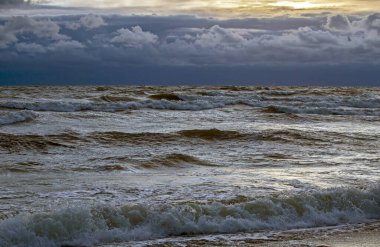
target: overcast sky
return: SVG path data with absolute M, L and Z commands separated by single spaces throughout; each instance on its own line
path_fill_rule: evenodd
M 241 84 L 264 85 L 380 85 L 380 1 L 375 0 L 307 1 L 276 1 L 272 0 L 256 1 L 237 0 L 215 1 L 134 0 L 84 1 L 75 0 L 57 1 L 42 1 L 0 0 L 0 85 L 25 84 L 161 84 Z

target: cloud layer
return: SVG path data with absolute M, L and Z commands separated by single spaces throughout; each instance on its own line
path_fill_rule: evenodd
M 226 68 L 241 67 L 268 67 L 284 68 L 288 66 L 313 68 L 320 66 L 327 68 L 331 66 L 356 66 L 363 68 L 380 65 L 380 14 L 375 13 L 362 16 L 336 15 L 295 18 L 286 17 L 264 18 L 230 19 L 221 20 L 186 16 L 135 16 L 95 15 L 63 16 L 47 18 L 13 17 L 0 21 L 0 65 L 7 74 L 19 67 L 19 71 L 32 70 L 36 64 L 48 64 L 52 67 L 63 67 L 94 66 L 116 71 L 124 66 L 136 66 L 154 69 L 165 67 L 199 68 L 206 66 Z

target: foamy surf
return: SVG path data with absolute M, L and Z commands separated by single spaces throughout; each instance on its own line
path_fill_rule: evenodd
M 61 246 L 65 245 L 78 246 L 89 246 L 119 241 L 144 240 L 167 237 L 200 234 L 250 232 L 269 230 L 282 230 L 323 226 L 330 226 L 349 223 L 357 223 L 380 218 L 380 186 L 364 190 L 339 188 L 310 193 L 306 193 L 282 195 L 246 200 L 229 204 L 214 202 L 203 204 L 192 202 L 178 204 L 156 205 L 128 205 L 118 208 L 104 205 L 90 208 L 69 208 L 53 212 L 19 216 L 0 222 L 0 246 L 15 246 L 19 247 L 28 246 Z

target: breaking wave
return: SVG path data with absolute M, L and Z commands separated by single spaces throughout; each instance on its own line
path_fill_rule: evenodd
M 0 114 L 0 126 L 3 125 L 9 125 L 22 122 L 28 121 L 32 120 L 36 118 L 36 114 L 33 113 L 28 111 L 22 111 L 20 112 L 8 112 Z
M 249 232 L 264 230 L 281 230 L 338 225 L 348 223 L 357 223 L 380 218 L 380 185 L 366 190 L 337 188 L 310 193 L 288 194 L 275 195 L 264 198 L 246 199 L 227 204 L 220 202 L 203 203 L 191 202 L 176 204 L 154 205 L 128 205 L 117 208 L 110 206 L 100 206 L 89 208 L 71 208 L 52 212 L 18 216 L 0 222 L 0 246 L 30 247 L 37 246 L 92 246 L 96 244 L 135 240 L 145 240 L 173 236 L 201 234 Z

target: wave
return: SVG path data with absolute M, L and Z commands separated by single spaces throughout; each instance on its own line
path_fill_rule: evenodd
M 126 167 L 121 165 L 113 164 L 115 165 L 110 165 L 92 166 L 81 166 L 74 168 L 73 167 L 73 171 L 82 172 L 103 172 L 122 171 L 126 171 L 129 169 Z
M 0 116 L 0 126 L 3 125 L 9 125 L 22 122 L 28 121 L 32 120 L 36 118 L 36 114 L 33 113 L 28 111 L 23 111 L 19 112 L 10 112 L 2 113 Z
M 83 138 L 91 139 L 103 144 L 115 144 L 122 145 L 127 143 L 130 144 L 146 144 L 155 145 L 182 142 L 186 142 L 189 144 L 197 144 L 198 140 L 213 141 L 265 141 L 299 143 L 308 142 L 312 144 L 315 143 L 321 143 L 334 142 L 334 138 L 338 136 L 342 143 L 344 141 L 340 139 L 354 139 L 360 141 L 366 141 L 371 140 L 371 137 L 363 135 L 355 135 L 349 136 L 338 133 L 322 132 L 324 131 L 314 132 L 294 129 L 276 130 L 266 130 L 258 132 L 248 133 L 241 133 L 237 131 L 220 130 L 215 128 L 211 129 L 190 129 L 167 133 L 158 133 L 144 132 L 140 133 L 110 132 L 97 132 L 90 134 Z M 195 140 L 192 143 L 191 140 Z M 339 140 L 335 140 L 336 143 Z
M 150 95 L 149 98 L 155 100 L 161 100 L 178 101 L 182 101 L 181 97 L 178 96 L 178 95 L 171 93 L 162 93 L 164 94 L 160 94 Z
M 0 173 L 3 172 L 22 173 L 37 172 L 41 170 L 41 168 L 44 168 L 44 165 L 40 163 L 34 162 L 19 162 L 19 163 L 11 165 L 6 165 L 0 164 Z
M 380 108 L 352 108 L 336 107 L 332 108 L 328 107 L 306 107 L 302 106 L 298 107 L 276 106 L 272 105 L 263 108 L 263 112 L 268 113 L 280 113 L 303 114 L 307 114 L 330 115 L 348 115 L 371 116 L 380 116 Z
M 231 131 L 221 130 L 214 128 L 212 129 L 201 129 L 183 130 L 176 133 L 178 133 L 182 136 L 189 138 L 198 138 L 208 140 L 220 140 L 237 139 L 243 137 L 243 134 L 240 133 L 236 131 Z
M 104 132 L 95 132 L 84 135 L 74 132 L 68 132 L 52 135 L 31 135 L 33 134 L 20 135 L 4 133 L 0 133 L 0 149 L 6 150 L 10 152 L 17 152 L 27 150 L 45 151 L 51 148 L 63 147 L 64 148 L 72 148 L 78 145 L 96 143 L 106 146 L 119 145 L 117 146 L 130 145 L 149 145 L 149 146 L 173 144 L 174 145 L 186 143 L 188 145 L 194 145 L 201 144 L 205 141 L 209 142 L 222 141 L 227 142 L 231 141 L 248 142 L 267 142 L 290 143 L 296 145 L 319 145 L 342 144 L 352 145 L 353 140 L 357 146 L 366 146 L 370 147 L 377 144 L 378 135 L 368 135 L 357 133 L 352 134 L 326 131 L 312 131 L 296 129 L 284 129 L 280 130 L 274 129 L 260 131 L 248 133 L 243 133 L 236 131 L 221 130 L 214 128 L 212 129 L 191 129 L 174 132 L 164 133 L 143 132 L 135 133 L 131 133 L 114 131 Z
M 139 166 L 144 168 L 151 169 L 155 169 L 165 167 L 172 168 L 177 167 L 175 168 L 186 167 L 190 167 L 195 165 L 200 166 L 214 166 L 214 165 L 206 161 L 198 159 L 199 158 L 189 155 L 177 153 L 172 153 L 174 154 L 170 154 L 156 157 L 146 162 L 142 162 Z
M 230 131 L 215 129 L 196 129 L 184 130 L 176 132 L 166 133 L 154 133 L 150 132 L 130 133 L 120 132 L 116 131 L 110 132 L 95 132 L 86 137 L 95 140 L 102 144 L 117 143 L 121 144 L 126 143 L 132 143 L 136 144 L 140 143 L 147 144 L 145 143 L 155 144 L 172 142 L 181 141 L 185 138 L 209 140 L 209 141 L 237 139 L 242 138 L 250 135 L 245 135 L 240 133 L 236 131 Z
M 143 204 L 127 205 L 117 208 L 110 206 L 100 206 L 89 208 L 70 208 L 48 213 L 40 213 L 29 215 L 22 215 L 7 219 L 0 222 L 0 246 L 28 247 L 39 246 L 92 246 L 98 244 L 120 241 L 155 239 L 172 236 L 182 236 L 200 234 L 251 232 L 266 230 L 284 230 L 315 227 L 330 226 L 349 223 L 358 223 L 380 218 L 380 185 L 367 189 L 350 189 L 338 188 L 319 191 L 311 193 L 283 194 L 254 199 L 246 199 L 226 204 L 221 202 L 201 203 L 191 202 L 176 204 L 152 205 Z
M 26 100 L 21 101 L 16 99 L 0 102 L 0 107 L 3 108 L 25 110 L 63 112 L 90 111 L 104 111 L 111 112 L 127 110 L 149 109 L 166 110 L 191 111 L 196 111 L 220 108 L 236 105 L 245 105 L 254 108 L 261 107 L 263 113 L 281 113 L 304 114 L 335 115 L 351 115 L 374 116 L 380 116 L 380 97 L 376 95 L 342 96 L 338 95 L 313 96 L 307 95 L 295 95 L 299 91 L 285 90 L 264 91 L 269 94 L 262 95 L 261 91 L 247 91 L 209 92 L 200 94 L 194 93 L 178 95 L 174 93 L 162 93 L 145 95 L 138 99 L 123 95 L 116 96 L 109 94 L 87 99 L 70 99 L 54 100 L 50 99 Z
M 99 99 L 106 102 L 100 102 L 85 100 L 48 100 L 26 101 L 16 101 L 16 100 L 0 102 L 0 107 L 3 108 L 25 110 L 63 112 L 90 111 L 107 111 L 111 112 L 132 109 L 146 109 L 171 110 L 183 110 L 194 111 L 221 108 L 230 105 L 234 105 L 243 104 L 253 106 L 260 105 L 256 98 L 251 96 L 243 98 L 226 96 L 219 96 L 215 97 L 207 96 L 182 96 L 180 97 L 174 94 L 160 94 L 148 96 L 151 99 L 135 101 L 129 101 L 130 97 L 124 98 L 119 98 L 115 96 L 103 96 Z
M 45 151 L 51 147 L 70 147 L 70 143 L 71 144 L 81 139 L 75 134 L 71 133 L 64 133 L 56 135 L 46 135 L 48 136 L 40 135 L 17 135 L 4 133 L 0 133 L 0 149 L 6 150 L 10 152 L 17 152 L 25 150 L 30 150 Z
M 99 98 L 100 101 L 109 102 L 127 102 L 136 101 L 136 99 L 131 97 L 125 96 L 116 96 L 108 95 L 104 95 L 100 97 Z
M 153 133 L 149 132 L 131 133 L 122 132 L 114 131 L 109 132 L 95 132 L 88 135 L 87 138 L 92 139 L 102 144 L 116 144 L 121 145 L 125 143 L 136 144 L 145 144 L 156 145 L 161 143 L 165 143 L 178 141 L 179 137 L 175 134 L 171 133 Z

